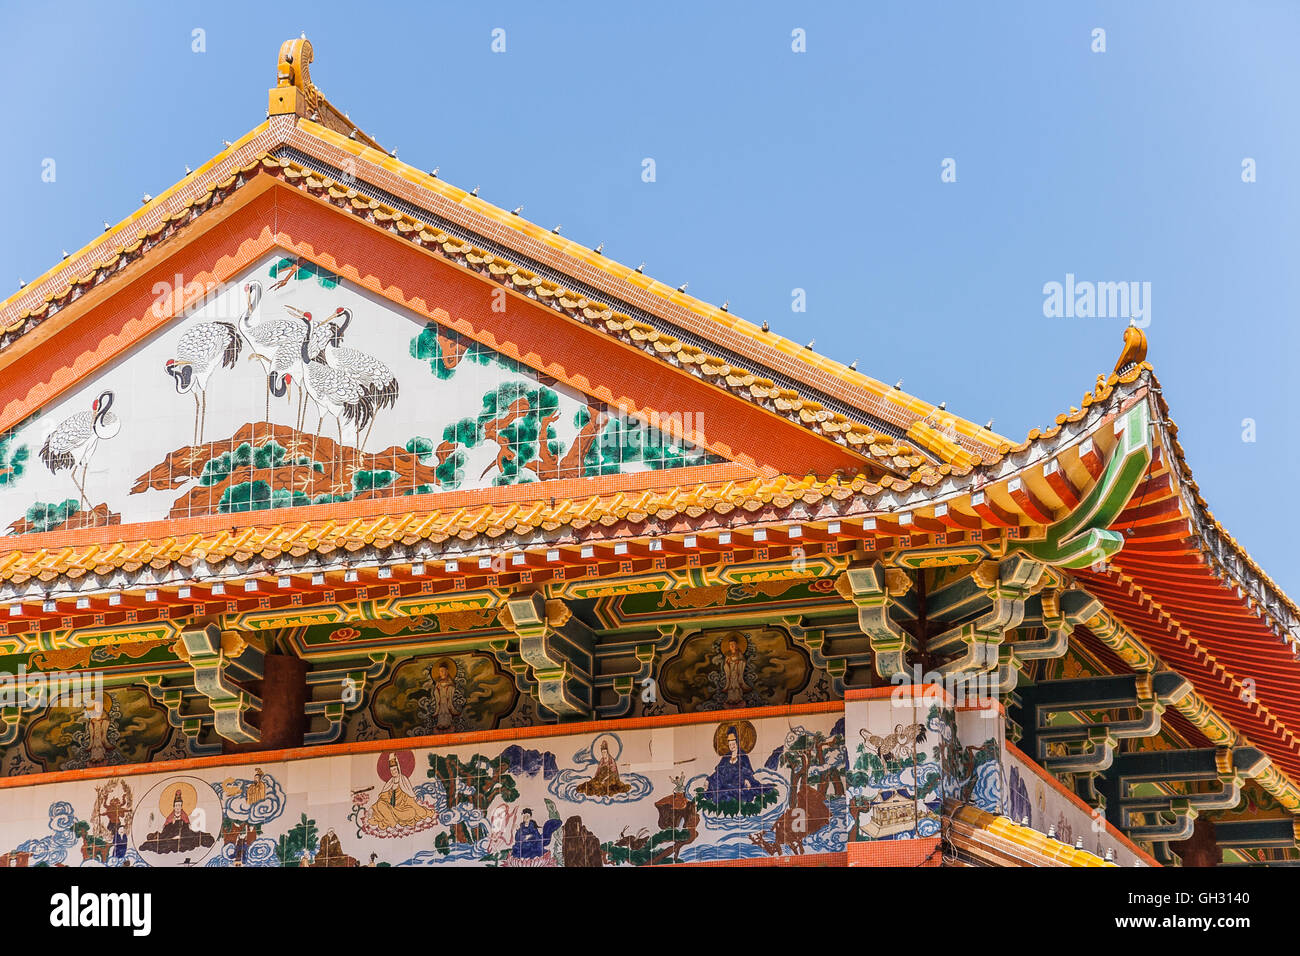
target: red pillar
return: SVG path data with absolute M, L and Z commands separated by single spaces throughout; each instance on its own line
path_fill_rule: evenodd
M 262 709 L 256 720 L 261 732 L 261 739 L 258 743 L 242 744 L 223 742 L 223 753 L 243 753 L 299 747 L 303 745 L 307 724 L 305 705 L 307 701 L 307 662 L 295 656 L 282 654 L 268 654 L 264 660 L 263 679 L 260 688 L 253 689 L 262 699 Z
M 1171 848 L 1180 856 L 1184 867 L 1215 867 L 1222 863 L 1222 852 L 1216 841 L 1213 820 L 1198 815 L 1194 823 L 1194 831 L 1192 837 L 1185 841 L 1171 843 Z

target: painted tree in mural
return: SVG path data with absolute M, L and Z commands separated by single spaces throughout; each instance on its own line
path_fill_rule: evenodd
M 35 533 L 57 529 L 68 523 L 71 518 L 81 510 L 79 501 L 70 498 L 60 502 L 39 502 L 26 509 L 24 516 L 11 524 L 9 529 L 14 533 Z
M 784 768 L 790 771 L 790 788 L 787 808 L 772 824 L 770 829 L 748 835 L 750 840 L 771 855 L 781 855 L 787 846 L 795 855 L 805 853 L 805 840 L 827 826 L 834 818 L 827 800 L 846 791 L 841 764 L 844 758 L 842 733 L 825 734 L 820 731 L 807 731 L 799 727 L 767 761 L 768 769 Z M 842 721 L 835 729 L 842 730 Z
M 578 434 L 567 446 L 557 435 L 555 425 L 563 413 L 558 393 L 537 378 L 537 372 L 449 329 L 430 322 L 410 343 L 411 356 L 426 360 L 436 377 L 449 380 L 464 361 L 494 368 L 520 376 L 521 380 L 502 382 L 482 394 L 482 409 L 476 417 L 463 419 L 445 426 L 439 444 L 424 436 L 414 436 L 405 447 L 425 461 L 436 457 L 438 482 L 444 488 L 457 488 L 468 478 L 482 479 L 495 469 L 494 484 L 505 485 L 567 477 L 617 474 L 628 464 L 643 464 L 653 469 L 708 463 L 722 459 L 665 441 L 662 432 L 609 415 L 603 405 L 590 401 L 575 411 L 572 423 Z M 465 475 L 470 452 L 488 442 L 497 444 L 496 457 L 479 476 Z
M 485 812 L 494 799 L 499 798 L 507 802 L 518 800 L 519 794 L 515 780 L 510 772 L 511 766 L 509 754 L 503 754 L 493 759 L 477 753 L 463 763 L 455 754 L 429 754 L 428 777 L 439 782 L 443 788 L 450 809 L 467 806 L 481 813 Z M 474 843 L 486 833 L 481 825 L 472 827 L 459 820 L 451 825 L 450 839 L 457 843 Z
M 315 854 L 318 846 L 319 836 L 315 819 L 309 819 L 304 812 L 299 822 L 286 833 L 280 836 L 276 848 L 276 860 L 284 867 L 296 867 L 304 865 L 305 858 Z
M 285 284 L 291 280 L 303 280 L 314 278 L 319 285 L 326 289 L 332 289 L 338 286 L 340 279 L 336 274 L 300 257 L 293 259 L 286 258 L 281 259 L 270 267 L 269 273 L 271 277 L 280 280 L 270 288 L 276 288 Z
M 247 424 L 228 439 L 196 447 L 181 447 L 137 480 L 130 493 L 137 494 L 149 490 L 170 490 L 188 485 L 188 490 L 172 504 L 171 517 L 252 511 L 417 493 L 432 490 L 436 482 L 433 467 L 421 463 L 417 455 L 394 447 L 372 454 L 345 453 L 332 438 L 303 434 L 283 425 Z
M 15 446 L 15 436 L 11 433 L 0 438 L 0 486 L 14 483 L 23 475 L 29 455 L 29 449 L 27 445 L 23 444 Z
M 584 477 L 620 473 L 626 464 L 642 464 L 653 470 L 700 465 L 720 462 L 721 458 L 674 441 L 664 429 L 650 427 L 636 419 L 613 417 L 591 418 L 589 410 L 581 409 L 578 414 L 577 424 L 584 428 L 593 421 L 599 432 L 582 457 Z

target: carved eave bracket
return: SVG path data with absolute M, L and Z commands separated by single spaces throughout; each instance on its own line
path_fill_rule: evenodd
M 574 617 L 566 604 L 559 600 L 546 600 L 540 591 L 515 594 L 508 598 L 500 613 L 500 624 L 518 636 L 518 657 L 528 668 L 530 681 L 535 683 L 535 694 L 538 705 L 563 720 L 591 717 L 594 705 L 593 656 L 595 641 L 592 632 Z
M 208 700 L 213 716 L 213 725 L 220 736 L 235 743 L 251 743 L 260 740 L 260 730 L 247 718 L 261 711 L 262 699 L 240 685 L 262 680 L 265 654 L 261 648 L 248 642 L 240 632 L 222 630 L 214 623 L 201 628 L 182 632 L 180 655 L 194 670 L 194 688 Z
M 1018 553 L 999 561 L 983 561 L 968 578 L 958 582 L 949 590 L 962 591 L 967 606 L 972 596 L 988 609 L 976 618 L 947 629 L 930 638 L 927 643 L 927 652 L 934 655 L 958 653 L 939 667 L 939 672 L 946 675 L 984 673 L 996 668 L 1000 659 L 999 650 L 1009 631 L 1019 626 L 1024 618 L 1026 601 L 1043 586 L 1045 566 Z M 952 609 L 942 593 L 927 600 L 927 612 L 939 617 Z
M 1265 774 L 1271 765 L 1269 758 L 1254 747 L 1222 747 L 1172 751 L 1146 751 L 1115 754 L 1113 764 L 1105 773 L 1089 775 L 1086 779 L 1092 792 L 1083 794 L 1104 806 L 1107 818 L 1126 832 L 1131 839 L 1158 843 L 1189 839 L 1192 835 L 1197 814 L 1210 810 L 1233 809 L 1239 804 L 1244 781 Z M 1134 795 L 1133 790 L 1143 784 L 1165 784 L 1177 792 L 1157 794 L 1146 792 Z M 1192 786 L 1204 782 L 1217 783 L 1217 787 L 1195 791 Z
M 837 580 L 835 590 L 857 608 L 859 626 L 870 642 L 877 674 L 884 679 L 891 679 L 894 675 L 906 673 L 908 656 L 916 652 L 918 645 L 915 637 L 901 628 L 890 615 L 891 608 L 912 586 L 911 577 L 902 569 L 888 568 L 878 562 L 866 565 L 850 566 Z
M 367 661 L 334 668 L 309 671 L 307 675 L 308 697 L 305 712 L 310 720 L 324 722 L 323 728 L 310 731 L 304 736 L 304 746 L 338 742 L 343 733 L 345 717 L 366 702 L 368 689 L 385 676 L 391 663 L 390 655 L 382 652 L 371 652 Z
M 1040 682 L 1018 692 L 1022 745 L 1042 766 L 1055 773 L 1076 773 L 1107 770 L 1112 764 L 1118 740 L 1150 738 L 1160 732 L 1162 713 L 1192 692 L 1191 684 L 1175 671 L 1152 674 L 1127 674 Z M 1053 715 L 1077 713 L 1100 714 L 1121 710 L 1133 712 L 1136 716 L 1053 724 Z
M 1102 610 L 1101 601 L 1079 588 L 1065 589 L 1048 589 L 1026 602 L 1021 626 L 1041 626 L 1044 632 L 1044 637 L 1004 643 L 1001 648 L 998 675 L 998 693 L 1005 694 L 1015 690 L 1026 661 L 1057 659 L 1068 653 L 1070 637 L 1075 628 L 1083 624 Z

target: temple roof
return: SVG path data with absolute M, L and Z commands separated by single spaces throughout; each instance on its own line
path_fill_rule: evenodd
M 0 630 L 16 647 L 57 642 L 51 635 L 129 612 L 132 622 L 170 617 L 163 607 L 200 605 L 217 593 L 214 582 L 255 582 L 246 599 L 303 607 L 346 584 L 363 597 L 397 588 L 423 595 L 508 587 L 527 574 L 563 567 L 629 574 L 651 568 L 663 553 L 758 560 L 770 541 L 789 547 L 812 541 L 828 561 L 851 550 L 936 549 L 962 542 L 1037 549 L 1077 576 L 1141 644 L 1192 680 L 1214 728 L 1226 721 L 1265 750 L 1291 779 L 1300 781 L 1299 609 L 1218 523 L 1199 493 L 1138 330 L 1129 330 L 1119 363 L 1071 408 L 1018 444 L 654 279 L 396 159 L 324 97 L 310 79 L 311 45 L 304 39 L 284 44 L 266 121 L 0 305 L 0 430 L 10 427 L 77 382 L 86 369 L 64 368 L 23 392 L 13 368 L 184 245 L 196 241 L 259 191 L 282 190 L 469 272 L 831 443 L 856 466 L 802 474 L 762 472 L 731 463 L 600 479 L 600 486 L 555 480 L 545 492 L 522 486 L 267 512 L 21 535 L 0 547 Z M 1089 502 L 1101 497 L 1119 451 L 1138 442 L 1134 409 L 1146 409 L 1140 441 L 1149 451 L 1133 493 L 1113 514 L 1101 510 L 1090 546 L 1066 555 L 1064 527 Z M 307 550 L 333 556 L 317 582 L 292 563 Z M 104 595 L 136 591 L 120 608 Z M 480 563 L 507 555 L 506 573 Z M 381 576 L 380 561 L 399 570 Z
M 262 171 L 386 228 L 415 243 L 484 272 L 515 289 L 566 311 L 570 316 L 769 407 L 885 464 L 892 473 L 917 479 L 996 460 L 1012 446 L 1008 439 L 652 278 L 398 160 L 354 126 L 310 81 L 311 44 L 303 38 L 282 46 L 268 119 L 121 222 L 0 304 L 0 368 L 4 368 L 76 318 L 164 242 L 212 215 L 228 195 Z M 10 410 L 0 406 L 0 428 L 12 423 Z

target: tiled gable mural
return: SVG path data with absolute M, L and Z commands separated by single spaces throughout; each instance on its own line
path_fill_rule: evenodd
M 445 326 L 421 320 L 308 262 L 275 255 L 0 438 L 0 525 L 11 534 L 252 511 L 697 465 L 720 460 L 620 417 L 616 411 Z

